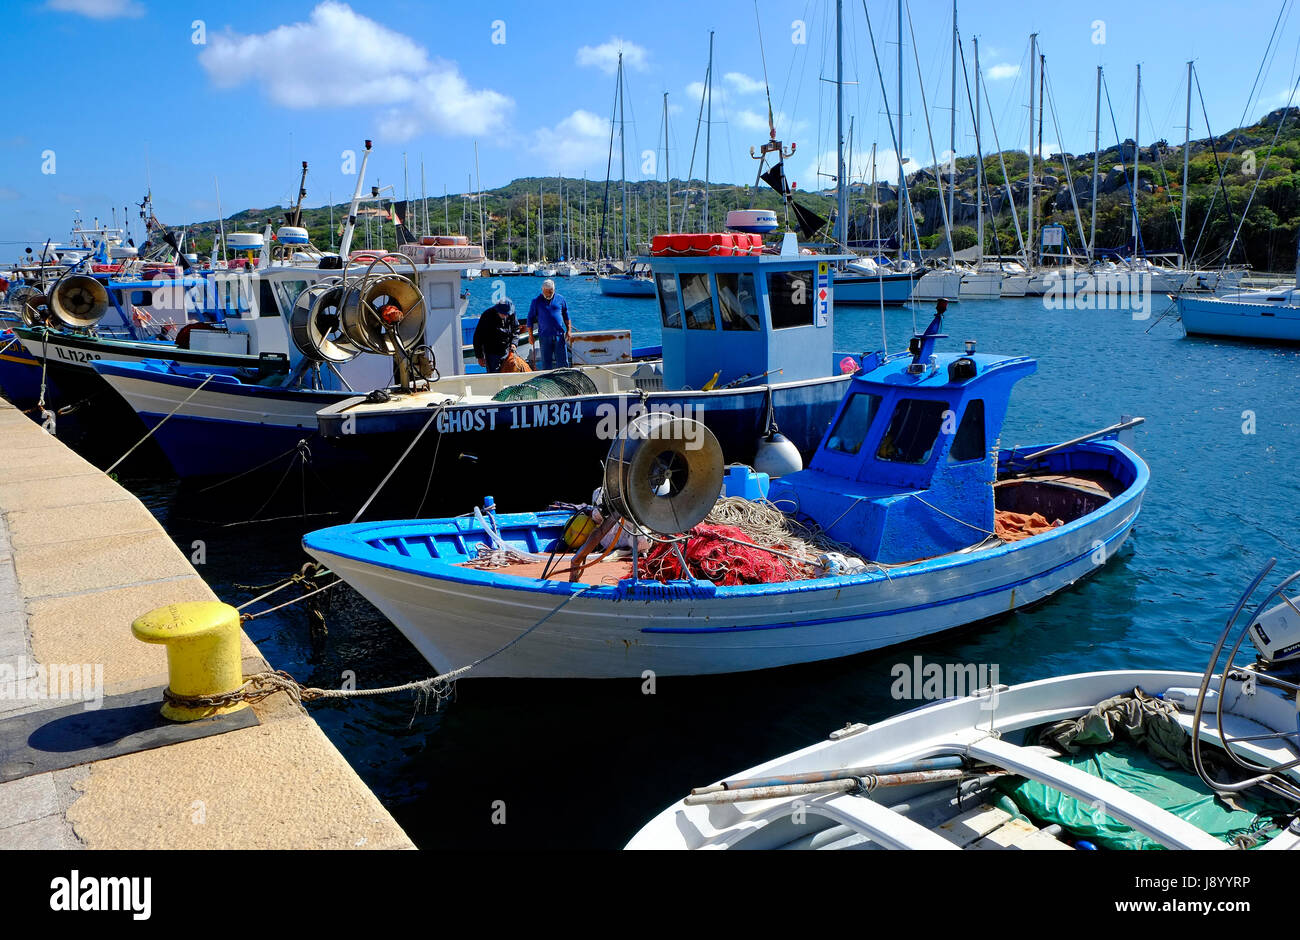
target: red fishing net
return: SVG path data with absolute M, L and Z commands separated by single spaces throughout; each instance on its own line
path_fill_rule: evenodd
M 739 527 L 703 524 L 693 528 L 684 542 L 679 543 L 692 577 L 725 586 L 772 583 L 801 579 L 809 575 L 797 563 L 760 548 Z M 684 577 L 680 560 L 671 543 L 658 543 L 641 558 L 639 576 L 661 581 L 678 580 Z M 784 550 L 783 546 L 771 546 L 778 550 Z

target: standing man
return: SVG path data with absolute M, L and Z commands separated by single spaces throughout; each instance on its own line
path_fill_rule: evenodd
M 519 330 L 513 301 L 507 297 L 483 312 L 475 329 L 473 340 L 474 351 L 478 364 L 490 373 L 499 372 L 504 361 L 514 346 Z
M 532 300 L 527 319 L 527 325 L 530 344 L 534 343 L 534 329 L 536 325 L 540 335 L 541 357 L 541 369 L 546 370 L 557 368 L 566 368 L 570 365 L 568 346 L 571 330 L 571 325 L 566 302 L 562 296 L 556 293 L 554 281 L 547 278 L 543 283 L 541 294 Z

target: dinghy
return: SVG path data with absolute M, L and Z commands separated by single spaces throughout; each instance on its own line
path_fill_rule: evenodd
M 809 467 L 767 482 L 760 474 L 743 475 L 730 500 L 718 502 L 724 472 L 716 442 L 704 426 L 677 415 L 648 415 L 610 446 L 600 518 L 632 549 L 630 558 L 606 544 L 604 557 L 566 532 L 576 520 L 571 510 L 343 525 L 308 533 L 303 547 L 377 606 L 440 672 L 476 662 L 471 676 L 574 678 L 727 673 L 822 660 L 891 646 L 1007 613 L 1043 599 L 1097 570 L 1120 549 L 1137 518 L 1149 473 L 1141 458 L 1113 437 L 1142 419 L 1053 446 L 1001 450 L 998 441 L 1013 384 L 1036 370 L 1033 359 L 975 354 L 938 354 L 942 313 L 904 354 L 864 356 Z M 763 522 L 740 535 L 696 523 L 758 518 Z
M 1300 574 L 1290 576 L 1242 619 L 1242 612 L 1272 565 L 1271 561 L 1237 604 L 1203 673 L 1141 670 L 1080 673 L 1011 686 L 993 685 L 927 704 L 872 725 L 851 723 L 821 742 L 744 771 L 732 778 L 699 788 L 655 817 L 628 842 L 627 849 L 707 848 L 1146 849 L 1300 848 L 1298 766 L 1300 759 L 1295 702 L 1300 614 L 1283 592 Z M 1250 665 L 1236 666 L 1235 658 L 1252 644 L 1258 657 Z

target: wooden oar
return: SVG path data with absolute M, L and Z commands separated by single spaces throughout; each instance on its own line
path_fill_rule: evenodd
M 1145 423 L 1145 417 L 1136 417 L 1126 421 L 1120 422 L 1110 426 L 1030 454 L 1020 455 L 1013 453 L 1008 459 L 1009 464 L 1018 461 L 1031 461 L 1060 451 L 1066 448 L 1138 426 Z
M 687 805 L 721 804 L 835 792 L 864 791 L 868 793 L 880 788 L 961 781 L 969 777 L 972 771 L 964 769 L 932 770 L 882 775 L 868 775 L 801 784 L 746 788 L 737 790 L 724 790 L 687 796 L 683 802 Z M 995 770 L 987 772 L 987 776 L 1006 775 L 1008 771 Z
M 691 790 L 692 795 L 729 790 L 823 782 L 850 777 L 965 768 L 970 764 L 964 757 L 954 755 L 917 759 L 886 764 L 842 768 L 834 770 L 817 771 L 760 778 L 742 778 Z

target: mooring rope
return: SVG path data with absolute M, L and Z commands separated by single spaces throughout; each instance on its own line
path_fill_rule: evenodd
M 110 474 L 140 446 L 197 394 L 211 379 L 215 377 L 216 373 L 209 373 L 205 379 L 179 404 L 151 429 L 134 445 L 106 470 L 105 475 Z
M 184 696 L 166 688 L 163 693 L 165 700 L 174 706 L 196 708 L 219 708 L 242 702 L 253 704 L 282 691 L 298 703 L 327 699 L 344 699 L 374 697 L 412 691 L 417 692 L 416 709 L 433 698 L 438 708 L 449 696 L 456 680 L 476 667 L 511 648 L 558 613 L 573 600 L 595 585 L 584 585 L 566 597 L 539 620 L 504 645 L 471 663 L 438 675 L 398 685 L 371 689 L 327 689 L 304 686 L 285 671 L 279 670 L 245 676 L 242 686 L 230 692 L 203 696 Z M 251 616 L 259 617 L 341 583 L 342 579 L 272 609 Z

